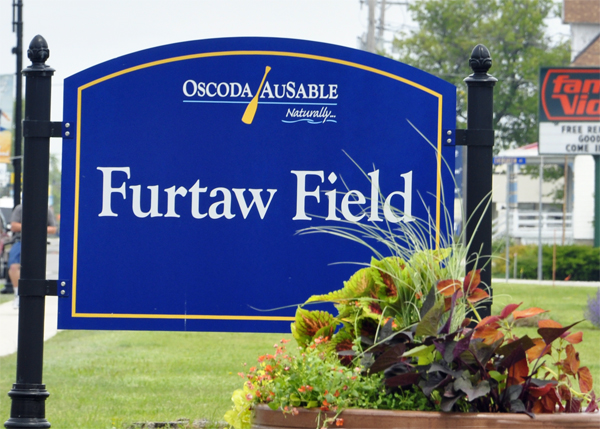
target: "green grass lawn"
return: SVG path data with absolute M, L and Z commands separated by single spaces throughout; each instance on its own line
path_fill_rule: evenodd
M 0 304 L 2 304 L 6 302 L 11 301 L 14 299 L 14 294 L 0 294 Z M 0 284 L 0 288 L 3 288 L 4 286 Z
M 44 362 L 44 381 L 50 394 L 46 404 L 46 418 L 56 428 L 102 429 L 127 427 L 133 422 L 175 420 L 179 418 L 222 420 L 222 416 L 230 407 L 230 394 L 242 384 L 237 372 L 244 370 L 243 363 L 254 364 L 258 355 L 270 352 L 275 341 L 291 335 L 270 334 L 149 332 L 104 331 L 63 331 L 46 343 Z M 593 288 L 510 285 L 499 284 L 494 286 L 495 300 L 493 311 L 498 312 L 506 303 L 524 301 L 522 308 L 534 306 L 551 309 L 550 317 L 564 325 L 582 319 L 587 296 L 597 291 Z M 584 342 L 576 346 L 581 356 L 582 365 L 589 366 L 597 384 L 600 379 L 600 331 L 586 321 L 576 327 L 584 332 Z M 15 380 L 15 354 L 0 358 L 0 425 L 10 417 L 10 399 L 6 396 Z

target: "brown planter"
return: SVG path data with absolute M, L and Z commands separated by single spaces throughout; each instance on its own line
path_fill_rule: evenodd
M 339 417 L 344 419 L 341 428 L 352 429 L 443 429 L 476 428 L 488 429 L 523 428 L 563 429 L 572 428 L 600 429 L 600 413 L 556 414 L 548 414 L 536 415 L 535 420 L 523 414 L 499 413 L 454 413 L 411 411 L 400 411 L 353 409 L 347 409 Z M 295 416 L 284 414 L 280 411 L 273 411 L 264 405 L 258 405 L 253 424 L 253 429 L 313 429 L 317 428 L 318 409 L 299 409 L 299 414 Z M 334 424 L 329 427 L 338 428 Z

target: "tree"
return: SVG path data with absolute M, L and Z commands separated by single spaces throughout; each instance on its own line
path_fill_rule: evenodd
M 537 141 L 538 133 L 537 115 L 538 105 L 539 68 L 545 66 L 559 66 L 568 65 L 570 60 L 570 45 L 568 40 L 554 41 L 546 32 L 545 19 L 561 12 L 553 0 L 419 0 L 409 5 L 409 10 L 419 29 L 409 33 L 402 33 L 394 40 L 392 57 L 442 78 L 457 86 L 457 119 L 461 128 L 466 121 L 466 86 L 462 80 L 471 73 L 468 63 L 472 49 L 480 42 L 490 50 L 493 64 L 489 73 L 498 79 L 494 92 L 494 127 L 496 131 L 496 150 L 523 145 Z

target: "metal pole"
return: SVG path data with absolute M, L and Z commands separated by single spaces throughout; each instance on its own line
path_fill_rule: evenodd
M 595 182 L 594 205 L 594 247 L 600 247 L 600 155 L 594 155 L 595 167 Z
M 543 190 L 542 190 L 544 171 L 544 158 L 542 155 L 540 158 L 539 191 L 539 201 L 538 224 L 538 281 L 541 281 L 543 277 L 542 274 L 542 258 L 543 260 L 542 251 L 542 240 L 543 218 L 542 202 L 543 194 L 542 196 Z
M 23 68 L 23 25 L 22 14 L 23 4 L 21 0 L 17 0 L 13 2 L 13 31 L 16 31 L 17 45 L 12 51 L 16 56 L 16 97 L 15 112 L 14 116 L 15 120 L 15 133 L 13 153 L 13 170 L 14 174 L 13 195 L 13 202 L 15 207 L 21 203 L 21 160 L 22 130 L 21 126 L 22 118 L 22 78 L 21 71 Z M 16 13 L 16 21 L 15 18 L 15 11 Z
M 24 173 L 23 194 L 21 278 L 19 282 L 20 307 L 19 316 L 16 382 L 9 393 L 12 400 L 10 419 L 4 423 L 6 428 L 49 428 L 50 424 L 45 417 L 45 401 L 49 394 L 42 383 L 44 334 L 46 253 L 48 204 L 49 137 L 44 135 L 43 126 L 50 123 L 50 114 L 51 78 L 55 70 L 44 64 L 50 53 L 44 37 L 36 36 L 29 45 L 28 56 L 33 64 L 22 72 L 26 77 L 26 106 L 24 126 Z
M 565 162 L 563 170 L 564 179 L 563 184 L 563 208 L 562 231 L 562 246 L 566 245 L 565 244 L 566 232 L 566 215 L 567 211 L 568 181 L 568 157 L 569 156 L 565 155 Z
M 466 200 L 468 257 L 466 268 L 467 272 L 476 269 L 481 269 L 481 282 L 489 287 L 490 296 L 492 295 L 491 284 L 492 225 L 491 198 L 494 135 L 493 128 L 493 87 L 498 80 L 487 73 L 492 65 L 492 59 L 487 48 L 480 44 L 473 49 L 469 64 L 474 73 L 469 76 L 464 80 L 468 87 L 467 134 L 467 160 L 468 170 Z M 491 314 L 491 301 L 478 313 L 483 317 Z
M 510 201 L 511 183 L 512 171 L 513 167 L 512 164 L 507 164 L 506 177 L 506 196 L 505 200 L 506 206 L 506 228 L 505 247 L 506 245 L 505 254 L 506 261 L 505 264 L 505 280 L 507 284 L 509 277 L 509 272 L 510 240 Z

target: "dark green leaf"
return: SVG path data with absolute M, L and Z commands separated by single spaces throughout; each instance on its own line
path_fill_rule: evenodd
M 426 396 L 430 396 L 433 391 L 439 388 L 441 388 L 452 382 L 453 378 L 451 375 L 444 376 L 440 373 L 435 372 L 428 375 L 426 380 L 420 380 L 419 385 Z
M 535 344 L 526 334 L 517 340 L 510 343 L 507 343 L 501 347 L 497 350 L 497 354 L 501 355 L 506 356 L 510 355 L 515 349 L 519 349 L 525 352 L 530 348 L 534 347 Z
M 456 396 L 450 397 L 444 396 L 441 402 L 441 403 L 440 407 L 442 411 L 447 412 L 451 412 L 453 407 L 458 400 L 459 400 L 466 395 L 462 392 L 458 392 L 457 391 Z
M 384 325 L 380 331 L 376 342 L 380 342 L 385 340 L 391 336 L 393 332 L 393 328 L 392 328 L 394 320 L 393 318 L 389 318 L 389 319 Z
M 509 401 L 513 401 L 519 398 L 523 390 L 523 386 L 521 385 L 512 385 L 506 390 L 505 395 L 508 397 Z
M 461 377 L 454 382 L 454 388 L 463 392 L 467 395 L 467 399 L 471 402 L 475 399 L 487 395 L 490 391 L 490 385 L 488 381 L 484 380 L 478 383 L 474 386 L 470 379 Z
M 449 363 L 454 361 L 454 349 L 456 348 L 457 342 L 453 341 L 452 341 L 445 344 L 443 355 L 444 360 Z
M 441 301 L 437 301 L 417 325 L 416 335 L 423 336 L 432 336 L 438 334 L 438 327 L 444 311 L 444 303 Z
M 472 329 L 470 332 L 457 342 L 452 352 L 453 354 L 453 360 L 455 360 L 464 352 L 469 349 L 469 347 L 470 341 L 474 331 Z
M 384 370 L 388 368 L 401 360 L 402 356 L 406 349 L 405 343 L 401 343 L 394 346 L 390 348 L 383 353 L 376 359 L 374 364 L 370 367 L 371 373 L 376 373 Z
M 546 344 L 551 344 L 554 340 L 558 338 L 566 332 L 571 328 L 582 321 L 578 321 L 566 327 L 560 328 L 539 328 L 538 331 L 539 335 L 543 338 Z
M 525 406 L 521 400 L 520 399 L 516 399 L 511 401 L 510 400 L 510 405 L 509 410 L 514 413 L 524 413 L 528 415 L 532 418 L 535 418 L 534 414 L 530 412 L 528 412 Z
M 481 339 L 475 339 L 469 343 L 469 348 L 470 352 L 475 356 L 480 365 L 485 366 L 489 360 L 494 354 L 497 348 L 499 347 L 503 340 L 499 340 L 494 343 L 490 345 L 485 344 Z
M 420 374 L 416 373 L 405 373 L 407 374 L 402 374 L 391 377 L 385 379 L 385 386 L 390 387 L 407 386 L 414 385 L 418 382 L 420 378 Z
M 530 383 L 535 387 L 543 387 L 549 384 L 553 385 L 557 385 L 557 381 L 555 380 L 544 380 L 531 378 Z
M 429 310 L 433 307 L 436 302 L 436 289 L 438 288 L 432 287 L 431 287 L 424 301 L 419 313 L 421 320 Z
M 463 293 L 461 289 L 459 289 L 452 295 L 451 300 L 451 304 L 447 320 L 443 327 L 441 328 L 439 332 L 443 334 L 448 334 L 450 331 L 452 321 L 457 298 L 459 293 L 461 294 Z
M 463 371 L 455 371 L 450 368 L 446 365 L 442 363 L 433 363 L 427 372 L 431 373 L 432 372 L 440 372 L 449 375 L 453 376 L 454 378 L 458 378 L 462 376 Z
M 411 365 L 404 362 L 399 362 L 395 364 L 386 369 L 384 373 L 386 378 L 390 378 L 396 375 L 398 375 L 415 371 L 415 367 Z

